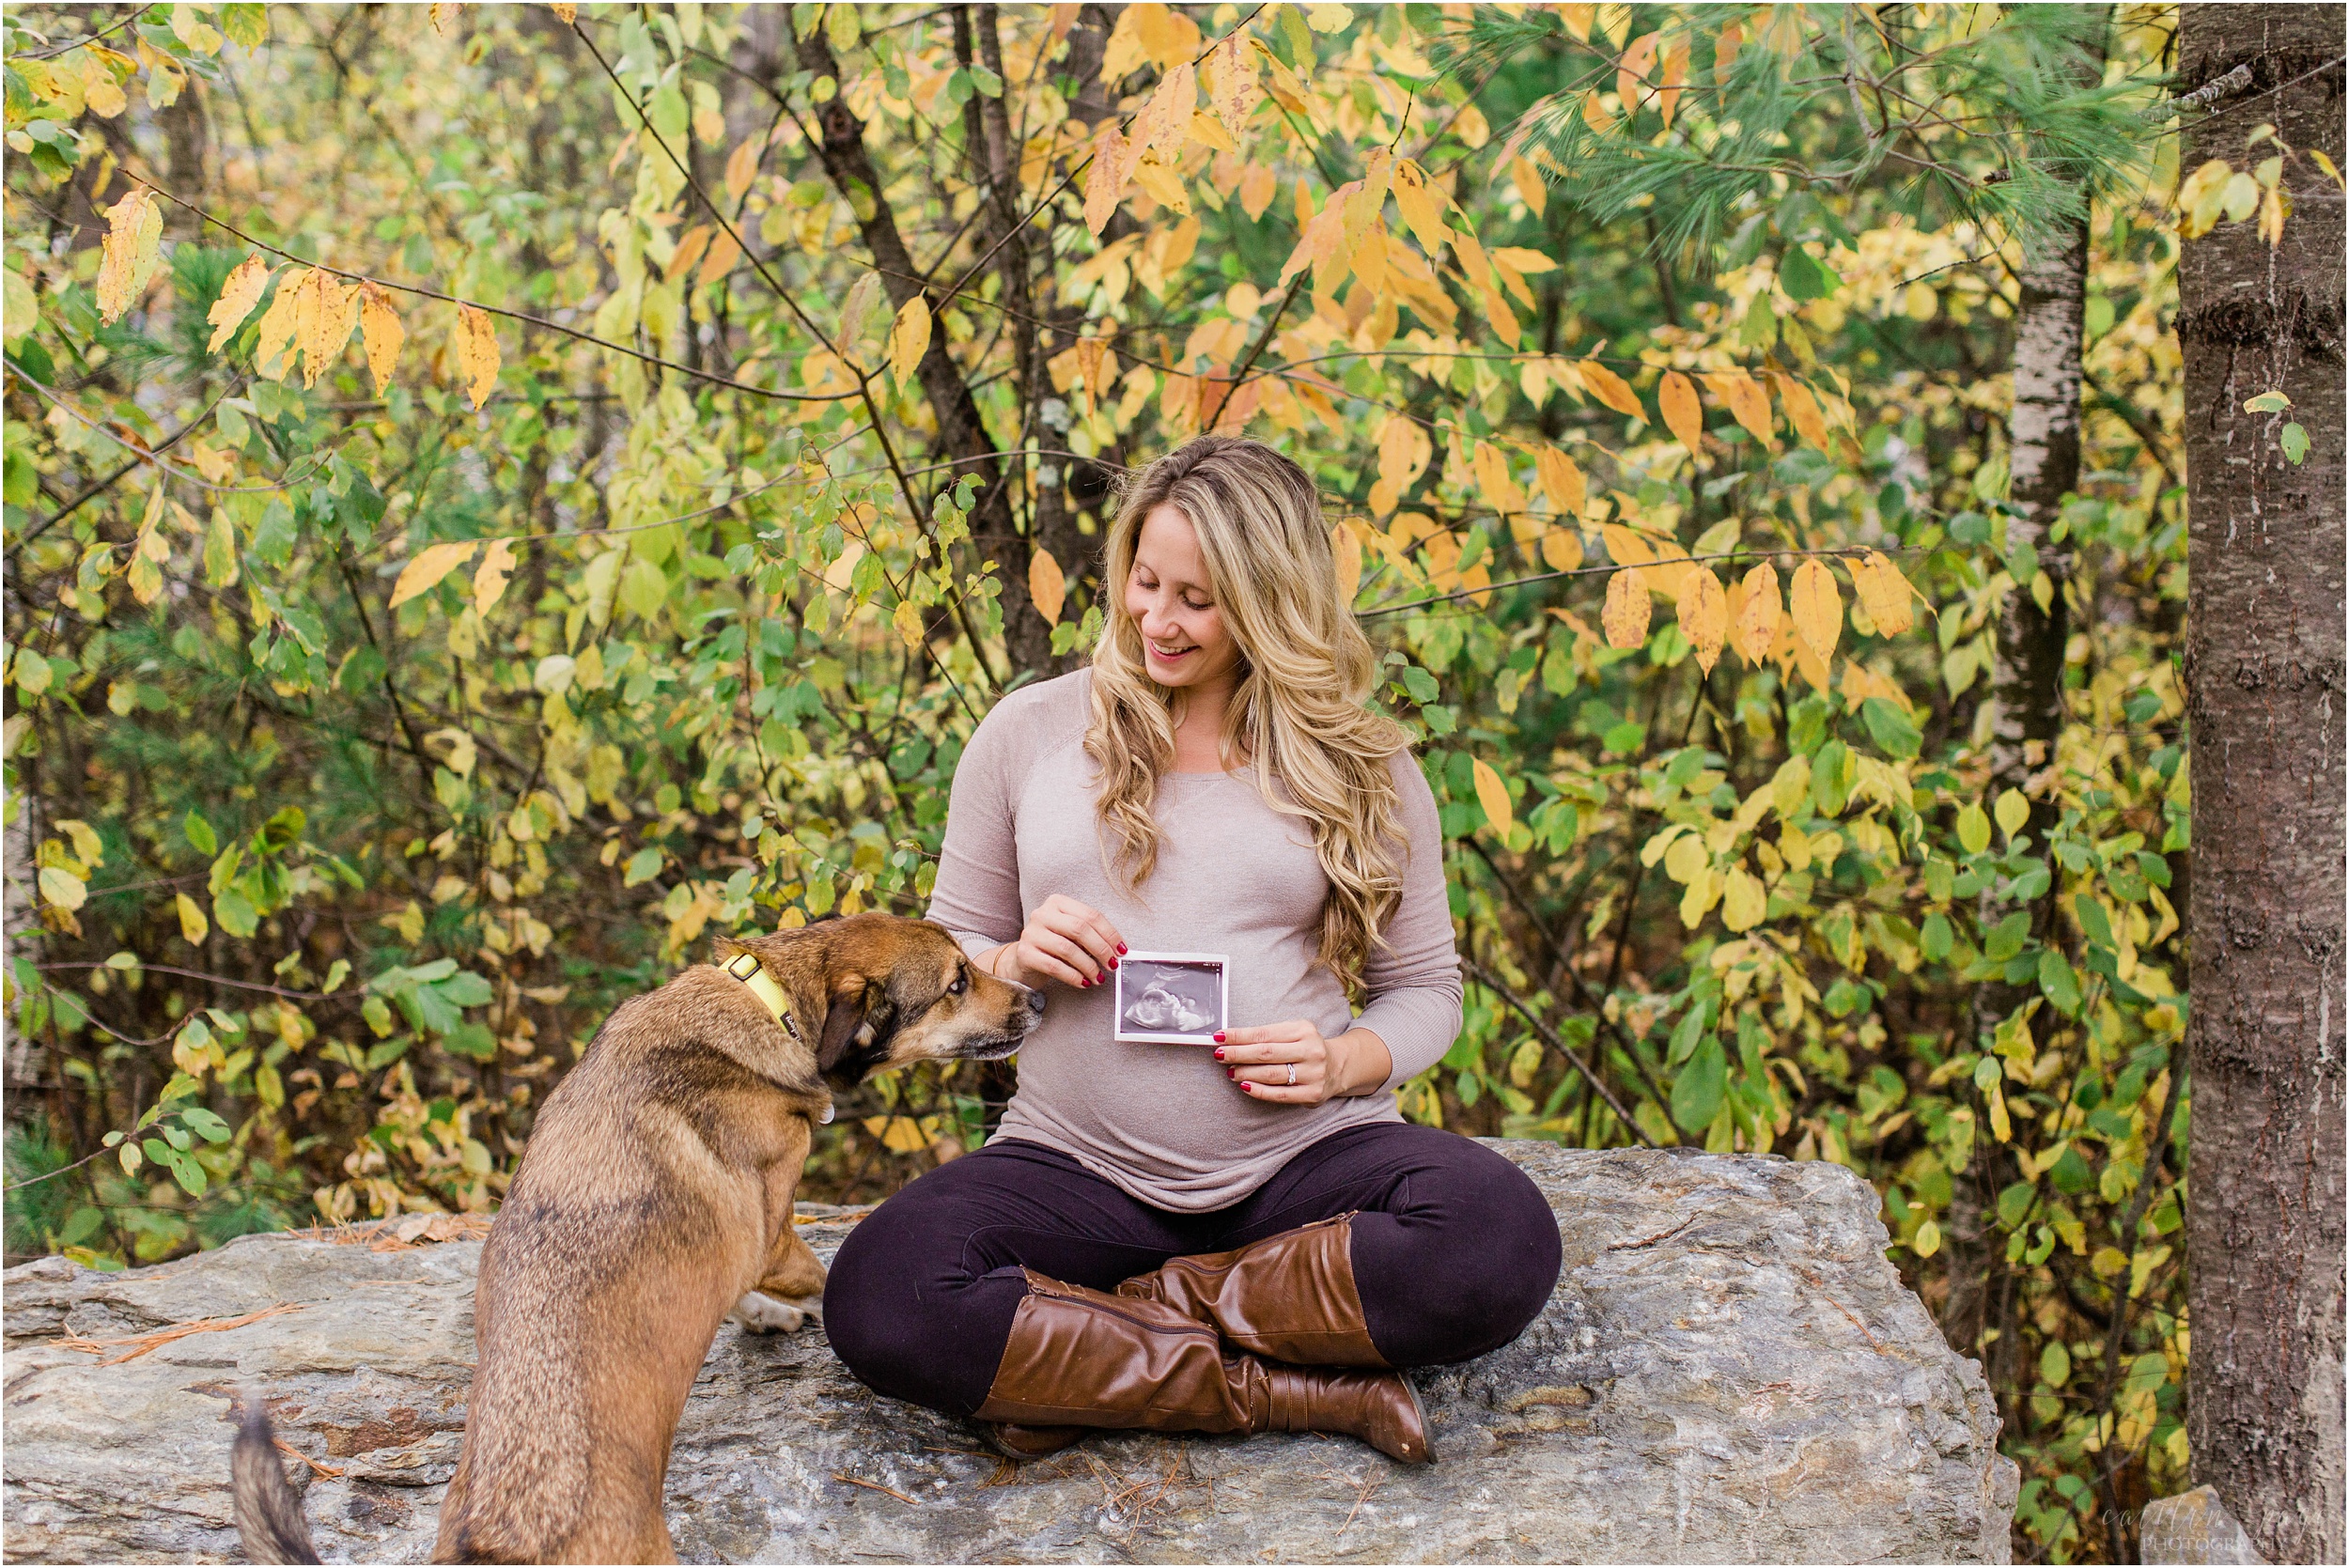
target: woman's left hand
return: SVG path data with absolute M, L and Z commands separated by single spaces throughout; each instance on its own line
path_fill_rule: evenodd
M 1218 1034 L 1215 1058 L 1237 1086 L 1251 1097 L 1287 1105 L 1313 1106 L 1330 1098 L 1366 1094 L 1383 1084 L 1392 1065 L 1383 1042 L 1368 1030 L 1353 1029 L 1333 1039 L 1325 1038 L 1315 1024 L 1300 1018 L 1269 1025 L 1229 1029 Z

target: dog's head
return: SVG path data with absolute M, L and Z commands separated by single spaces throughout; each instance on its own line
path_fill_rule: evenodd
M 869 1075 L 926 1060 L 996 1060 L 1011 1055 L 1043 1015 L 1044 994 L 995 977 L 975 967 L 942 925 L 872 911 L 828 921 L 773 936 L 738 939 L 730 945 L 754 954 L 773 972 L 806 1018 L 822 1020 L 809 1043 L 822 1076 L 836 1088 L 850 1087 Z

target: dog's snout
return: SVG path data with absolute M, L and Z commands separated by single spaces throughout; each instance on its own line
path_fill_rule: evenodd
M 1028 993 L 1025 1003 L 1032 1019 L 1040 1018 L 1046 1009 L 1046 993 L 1040 988 L 1031 988 Z

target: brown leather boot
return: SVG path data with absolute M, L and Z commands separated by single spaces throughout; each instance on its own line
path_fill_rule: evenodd
M 1356 1436 L 1401 1463 L 1424 1463 L 1432 1460 L 1417 1394 L 1400 1373 L 1281 1366 L 1222 1346 L 1215 1330 L 1165 1305 L 1070 1285 L 1027 1270 L 1028 1286 L 992 1386 L 975 1419 L 1025 1431 L 1069 1427 L 1252 1434 L 1268 1431 L 1315 1431 Z
M 1389 1365 L 1370 1339 L 1350 1258 L 1350 1212 L 1221 1253 L 1172 1258 L 1158 1270 L 1128 1280 L 1116 1287 L 1119 1296 L 1161 1302 L 1219 1331 L 1227 1343 L 1256 1355 L 1302 1365 L 1385 1368 Z

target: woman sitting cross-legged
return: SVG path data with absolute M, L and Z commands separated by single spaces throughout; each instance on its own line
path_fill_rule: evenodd
M 1011 693 L 983 722 L 958 764 L 931 910 L 991 972 L 1056 994 L 1019 1054 L 1019 1087 L 994 1139 L 904 1188 L 852 1231 L 831 1269 L 825 1323 L 845 1363 L 874 1389 L 986 1423 L 999 1447 L 1024 1457 L 1054 1451 L 1089 1429 L 1346 1432 L 1408 1463 L 1432 1459 L 1417 1396 L 1398 1368 L 1461 1360 L 1509 1343 L 1553 1290 L 1562 1259 L 1556 1223 L 1538 1189 L 1517 1167 L 1470 1140 L 1402 1120 L 1392 1089 L 1439 1060 L 1458 1031 L 1461 992 L 1436 807 L 1400 726 L 1370 706 L 1375 658 L 1343 598 L 1314 484 L 1295 463 L 1256 442 L 1204 437 L 1156 461 L 1133 482 L 1107 538 L 1104 634 L 1091 668 Z M 1226 954 L 1231 1024 L 1213 1048 L 1115 1041 L 1112 973 L 1128 949 Z

